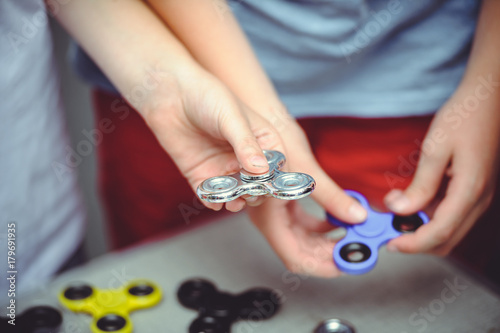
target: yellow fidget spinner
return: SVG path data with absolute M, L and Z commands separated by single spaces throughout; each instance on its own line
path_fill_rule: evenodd
M 120 333 L 131 333 L 133 330 L 133 325 L 128 314 L 135 310 L 151 307 L 159 303 L 162 298 L 162 292 L 158 285 L 150 281 L 144 280 L 134 280 L 117 289 L 99 289 L 86 285 L 74 285 L 68 287 L 60 293 L 59 298 L 60 302 L 69 309 L 75 312 L 83 312 L 93 316 L 91 327 L 93 333 L 111 332 Z

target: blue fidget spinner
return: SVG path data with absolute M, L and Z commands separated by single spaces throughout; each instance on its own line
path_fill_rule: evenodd
M 346 193 L 360 202 L 362 206 L 368 211 L 367 219 L 363 223 L 354 225 L 344 223 L 327 213 L 327 220 L 333 225 L 346 228 L 347 232 L 346 236 L 335 245 L 333 253 L 333 258 L 338 268 L 344 272 L 351 274 L 363 274 L 373 269 L 377 261 L 379 247 L 385 244 L 392 239 L 397 237 L 405 233 L 413 232 L 424 224 L 428 223 L 429 219 L 425 213 L 420 212 L 407 216 L 402 216 L 391 213 L 385 213 L 377 212 L 371 209 L 365 197 L 358 192 L 347 190 Z
M 213 177 L 205 180 L 197 187 L 197 194 L 200 199 L 208 202 L 217 203 L 222 203 L 231 201 L 245 194 L 254 196 L 269 195 L 279 199 L 288 200 L 296 200 L 302 198 L 311 194 L 314 189 L 316 184 L 314 179 L 309 175 L 302 173 L 280 171 L 286 161 L 285 157 L 281 152 L 270 150 L 263 151 L 269 166 L 269 171 L 264 174 L 253 174 L 242 170 L 237 174 Z

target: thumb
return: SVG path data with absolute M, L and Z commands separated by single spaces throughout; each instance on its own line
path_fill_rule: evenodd
M 226 116 L 224 120 L 221 123 L 220 131 L 222 135 L 231 145 L 239 162 L 243 169 L 249 172 L 259 174 L 267 172 L 269 169 L 267 160 L 254 134 L 251 129 L 248 119 L 240 112 L 236 112 L 230 113 L 231 117 Z
M 315 201 L 331 214 L 343 221 L 350 223 L 359 223 L 365 221 L 367 216 L 367 212 L 363 206 L 355 199 L 350 196 L 340 187 L 318 166 L 313 174 L 314 174 L 318 185 L 312 195 Z
M 449 161 L 449 155 L 435 156 L 429 156 L 422 154 L 414 177 L 410 185 L 404 191 L 397 189 L 393 189 L 385 196 L 384 201 L 388 208 L 395 213 L 405 215 L 411 214 L 424 208 L 435 196 L 440 186 L 442 178 Z
M 310 174 L 316 180 L 317 186 L 311 196 L 315 201 L 329 213 L 341 220 L 348 223 L 359 223 L 365 221 L 367 216 L 367 212 L 363 206 L 355 199 L 347 194 L 337 183 L 333 181 L 327 173 L 320 166 L 309 149 L 305 149 L 293 165 L 303 172 Z
M 325 172 L 316 159 L 310 148 L 306 136 L 300 127 L 296 125 L 299 131 L 290 131 L 286 133 L 294 133 L 293 137 L 289 138 L 289 142 L 293 143 L 293 149 L 290 155 L 290 159 L 295 168 L 300 171 L 311 175 L 316 181 L 316 188 L 311 196 L 319 205 L 329 213 L 341 220 L 348 223 L 360 223 L 366 220 L 367 212 L 361 204 L 357 200 L 350 196 Z M 293 130 L 293 126 L 289 126 Z

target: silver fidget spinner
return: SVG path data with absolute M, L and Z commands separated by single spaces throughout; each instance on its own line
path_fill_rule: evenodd
M 270 150 L 263 151 L 269 165 L 269 171 L 264 174 L 253 174 L 242 170 L 238 173 L 233 175 L 212 177 L 203 181 L 197 188 L 197 194 L 200 199 L 208 202 L 217 203 L 222 203 L 231 201 L 245 194 L 253 196 L 270 195 L 276 198 L 286 200 L 294 200 L 302 198 L 309 195 L 314 189 L 316 184 L 314 179 L 310 176 L 304 173 L 286 172 L 280 170 L 284 165 L 286 161 L 285 157 L 281 152 Z

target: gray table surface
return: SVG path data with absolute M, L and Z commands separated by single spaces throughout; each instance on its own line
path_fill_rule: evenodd
M 376 268 L 368 274 L 357 276 L 345 276 L 329 280 L 298 276 L 287 271 L 266 242 L 249 221 L 245 214 L 237 214 L 170 239 L 139 247 L 124 252 L 105 255 L 59 277 L 35 294 L 20 302 L 19 310 L 40 304 L 49 304 L 62 309 L 57 300 L 57 295 L 66 285 L 75 281 L 83 281 L 101 288 L 117 287 L 130 279 L 145 278 L 155 281 L 163 288 L 164 300 L 157 307 L 133 312 L 132 317 L 136 333 L 149 332 L 187 332 L 187 328 L 197 314 L 193 311 L 182 307 L 176 300 L 176 288 L 185 280 L 194 277 L 202 277 L 214 281 L 220 289 L 238 292 L 257 286 L 273 288 L 283 293 L 283 304 L 279 313 L 270 320 L 259 322 L 240 322 L 233 326 L 233 333 L 246 332 L 311 332 L 318 323 L 327 318 L 342 318 L 354 324 L 358 333 L 371 332 L 490 332 L 500 332 L 500 296 L 467 273 L 443 259 L 425 255 L 407 255 L 388 253 L 382 248 Z M 63 309 L 64 320 L 62 332 L 89 332 L 90 317 L 84 314 L 75 314 Z M 459 288 L 450 288 L 455 283 Z

